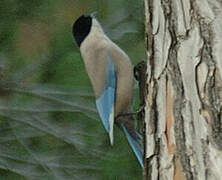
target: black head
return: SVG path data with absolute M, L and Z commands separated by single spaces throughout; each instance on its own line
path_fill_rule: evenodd
M 92 17 L 90 16 L 83 15 L 81 16 L 74 22 L 72 32 L 76 42 L 80 48 L 81 43 L 82 43 L 89 33 L 92 25 Z

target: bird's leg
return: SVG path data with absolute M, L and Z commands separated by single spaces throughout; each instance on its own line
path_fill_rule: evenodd
M 145 104 L 141 106 L 140 107 L 136 112 L 124 113 L 118 115 L 117 118 L 121 117 L 122 116 L 130 116 L 137 115 L 143 111 L 145 106 Z
M 134 68 L 134 75 L 135 79 L 139 82 L 139 88 L 140 104 L 141 106 L 145 104 L 146 92 L 146 83 L 147 77 L 146 73 L 147 69 L 147 66 L 145 61 L 142 61 L 138 63 Z
M 134 75 L 135 79 L 139 82 L 139 87 L 140 103 L 140 109 L 135 112 L 119 114 L 117 117 L 117 118 L 121 116 L 129 116 L 138 115 L 140 119 L 143 117 L 144 117 L 145 98 L 146 96 L 146 78 L 147 80 L 146 74 L 147 66 L 145 61 L 140 61 L 134 68 Z
M 138 114 L 138 118 L 140 119 L 144 119 L 144 113 L 145 101 L 147 93 L 146 88 L 147 84 L 146 86 L 147 77 L 146 73 L 147 69 L 147 66 L 145 61 L 142 61 L 138 63 L 134 68 L 134 75 L 135 79 L 139 82 L 139 89 L 140 105 L 140 112 Z

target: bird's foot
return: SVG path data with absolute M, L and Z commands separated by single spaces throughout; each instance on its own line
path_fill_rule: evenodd
M 147 68 L 146 62 L 144 61 L 139 62 L 137 65 L 134 66 L 134 76 L 136 80 L 140 82 L 143 78 L 143 76 L 145 76 Z

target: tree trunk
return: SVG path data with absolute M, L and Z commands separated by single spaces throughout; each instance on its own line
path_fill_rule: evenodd
M 145 4 L 145 16 L 146 36 L 147 54 L 148 58 L 147 65 L 147 92 L 145 112 L 145 178 L 151 180 L 197 180 L 222 180 L 222 58 L 222 0 L 144 0 Z

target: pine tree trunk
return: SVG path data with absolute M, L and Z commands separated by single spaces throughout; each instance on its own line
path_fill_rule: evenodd
M 222 0 L 144 0 L 145 4 L 145 17 L 147 52 L 148 59 L 147 64 L 147 92 L 145 114 L 145 179 L 154 180 L 221 180 L 222 178 Z

